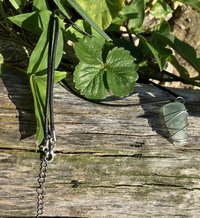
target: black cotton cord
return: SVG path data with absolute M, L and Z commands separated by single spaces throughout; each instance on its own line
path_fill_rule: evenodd
M 45 122 L 44 126 L 45 140 L 47 140 L 49 136 L 53 137 L 53 133 L 55 130 L 54 124 L 53 107 L 53 92 L 54 76 L 55 60 L 57 43 L 58 39 L 58 35 L 59 29 L 58 31 L 59 23 L 58 19 L 59 18 L 55 17 L 54 12 L 50 18 L 49 27 L 49 39 L 48 58 L 47 78 L 46 98 L 45 111 Z
M 65 79 L 63 79 L 60 83 L 64 88 L 69 90 L 71 93 L 80 98 L 84 100 L 92 103 L 106 106 L 115 107 L 127 107 L 134 106 L 136 105 L 131 103 L 125 104 L 116 104 L 108 103 L 112 100 L 106 100 L 104 99 L 103 103 L 102 100 L 98 100 L 90 99 L 80 94 L 71 87 Z M 165 87 L 155 83 L 153 81 L 149 80 L 145 80 L 146 82 L 144 83 L 148 83 L 151 84 L 156 87 L 168 93 L 174 97 L 176 98 L 180 97 L 182 97 L 171 90 Z M 122 99 L 123 97 L 122 98 L 118 97 L 116 97 L 116 100 Z
M 176 98 L 180 97 L 181 96 L 176 94 L 176 93 L 169 89 L 165 87 L 153 82 L 154 81 L 148 80 L 149 83 L 164 91 L 169 93 L 171 95 L 175 97 Z
M 48 65 L 47 72 L 47 78 L 46 95 L 45 112 L 45 122 L 44 127 L 45 139 L 46 141 L 49 134 L 49 113 L 50 97 L 50 93 L 51 85 L 50 87 L 51 81 L 51 59 L 52 43 L 52 33 L 51 35 L 52 30 L 51 30 L 53 25 L 52 21 L 52 17 L 50 17 L 49 28 L 49 33 L 50 31 L 49 38 L 49 43 L 48 52 L 48 56 L 47 67 Z
M 56 51 L 58 39 L 58 37 L 59 29 L 58 31 L 59 22 L 57 17 L 54 17 L 54 22 L 55 26 L 53 27 L 55 27 L 54 32 L 55 33 L 54 36 L 52 51 L 51 64 L 51 82 L 52 82 L 51 84 L 52 88 L 51 86 L 50 97 L 51 102 L 50 105 L 50 120 L 51 134 L 52 134 L 54 130 L 55 131 L 54 123 L 53 108 L 53 92 L 54 76 L 55 61 L 56 55 Z M 51 135 L 52 136 L 53 138 L 53 135 Z

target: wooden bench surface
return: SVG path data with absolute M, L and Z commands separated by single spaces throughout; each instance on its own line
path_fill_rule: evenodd
M 167 134 L 160 111 L 163 105 L 173 98 L 169 94 L 149 85 L 141 84 L 137 86 L 134 93 L 127 98 L 104 101 L 104 105 L 95 104 L 79 98 L 57 84 L 55 88 L 55 121 L 57 136 L 56 156 L 53 162 L 49 164 L 46 181 L 44 215 L 58 217 L 85 217 L 98 218 L 135 217 L 198 217 L 200 210 L 200 91 L 175 89 L 173 90 L 184 97 L 189 114 L 189 123 L 188 132 L 190 136 L 188 146 L 174 146 L 167 138 Z M 25 76 L 14 72 L 8 72 L 0 78 L 0 194 L 0 217 L 11 216 L 25 217 L 36 216 L 37 198 L 36 192 L 40 161 L 35 145 L 35 134 L 36 123 L 34 115 L 33 101 L 28 80 Z

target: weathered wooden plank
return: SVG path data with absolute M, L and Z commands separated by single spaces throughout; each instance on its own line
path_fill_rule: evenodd
M 110 155 L 104 156 L 97 154 L 59 154 L 53 163 L 50 164 L 46 183 L 45 208 L 45 215 L 76 217 L 167 217 L 181 216 L 179 217 L 193 217 L 200 212 L 199 202 L 200 198 L 199 157 L 199 152 L 194 151 L 189 153 L 181 151 L 176 151 L 172 154 L 167 152 L 144 152 L 142 158 L 137 158 L 137 156 Z M 1 155 L 0 169 L 1 175 L 0 184 L 1 182 L 1 216 L 5 215 L 9 215 L 13 216 L 17 214 L 22 216 L 35 215 L 36 199 L 35 191 L 36 187 L 37 167 L 39 163 L 37 154 L 29 152 L 15 151 L 3 151 Z
M 165 136 L 166 132 L 162 127 L 162 117 L 160 117 L 160 110 L 165 101 L 171 99 L 172 97 L 158 89 L 145 85 L 136 88 L 136 93 L 120 101 L 106 102 L 109 104 L 122 104 L 127 106 L 121 107 L 105 106 L 89 103 L 76 97 L 58 85 L 55 92 L 55 119 L 59 143 L 58 149 L 63 151 L 89 149 L 102 146 L 115 148 L 115 146 L 123 148 L 128 148 L 135 144 L 142 143 L 148 146 L 170 145 Z M 2 134 L 0 144 L 12 147 L 16 145 L 26 149 L 29 144 L 32 148 L 32 138 L 25 141 L 19 141 L 20 137 L 23 138 L 34 134 L 35 130 L 35 124 L 33 106 L 30 89 L 27 81 L 23 76 L 8 74 L 3 77 L 1 97 L 0 119 L 2 123 L 0 130 Z M 188 131 L 191 136 L 192 145 L 199 139 L 198 129 L 199 111 L 198 102 L 200 98 L 198 91 L 176 90 L 185 97 L 190 116 L 189 118 L 190 126 Z M 9 93 L 10 99 L 7 98 Z
M 200 113 L 199 102 L 200 98 L 199 91 L 174 90 L 184 96 L 189 113 L 189 125 L 190 142 L 187 146 L 181 147 L 172 145 L 166 138 L 166 131 L 163 127 L 160 109 L 164 103 L 173 97 L 154 87 L 146 85 L 139 85 L 134 94 L 124 99 L 104 102 L 111 105 L 100 105 L 87 102 L 75 96 L 57 84 L 55 91 L 55 118 L 58 142 L 55 160 L 48 166 L 48 174 L 46 182 L 45 211 L 45 216 L 88 217 L 197 217 L 200 211 L 200 168 L 200 151 L 199 147 L 200 137 L 199 117 Z M 33 103 L 28 82 L 24 76 L 13 73 L 6 73 L 0 81 L 0 150 L 0 217 L 9 216 L 34 216 L 36 211 L 36 197 L 37 177 L 39 169 L 39 155 L 35 151 L 34 139 L 35 125 Z

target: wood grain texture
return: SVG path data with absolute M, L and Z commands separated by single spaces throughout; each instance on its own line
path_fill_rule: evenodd
M 129 97 L 119 100 L 110 100 L 104 101 L 105 105 L 93 104 L 75 96 L 59 85 L 55 86 L 55 122 L 57 133 L 57 143 L 55 160 L 49 164 L 47 173 L 44 216 L 89 217 L 93 218 L 110 217 L 197 217 L 200 212 L 200 126 L 200 109 L 199 105 L 200 97 L 199 91 L 174 90 L 185 98 L 189 114 L 189 125 L 190 143 L 186 146 L 174 146 L 167 138 L 167 133 L 163 125 L 160 109 L 168 100 L 173 99 L 170 95 L 154 87 L 142 84 L 137 86 L 135 92 Z M 34 135 L 36 124 L 34 116 L 33 102 L 28 81 L 24 76 L 13 72 L 9 72 L 0 78 L 0 150 L 0 217 L 12 216 L 29 217 L 36 215 L 36 192 L 39 167 L 39 154 L 35 152 Z

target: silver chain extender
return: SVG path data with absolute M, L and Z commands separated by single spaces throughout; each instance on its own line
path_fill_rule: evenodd
M 38 218 L 43 214 L 44 200 L 44 188 L 46 176 L 47 166 L 47 162 L 45 158 L 41 157 L 40 170 L 38 178 L 38 188 L 36 189 L 37 195 L 37 213 L 36 218 Z
M 54 148 L 56 141 L 56 139 L 54 138 L 50 138 L 46 140 L 45 145 L 44 145 L 40 147 L 41 151 L 41 155 L 40 160 L 41 160 L 40 167 L 40 171 L 38 177 L 38 186 L 36 190 L 37 194 L 37 213 L 36 218 L 38 218 L 43 215 L 44 201 L 44 193 L 46 176 L 47 168 L 48 163 L 52 161 L 54 158 Z

